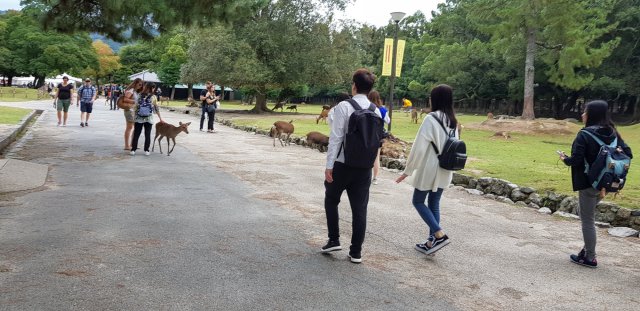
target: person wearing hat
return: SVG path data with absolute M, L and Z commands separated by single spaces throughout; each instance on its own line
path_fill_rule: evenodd
M 55 96 L 57 113 L 57 126 L 66 126 L 67 121 L 68 117 L 68 112 L 71 101 L 71 94 L 74 87 L 72 83 L 68 83 L 69 78 L 66 76 L 62 78 L 63 82 L 57 85 L 57 91 Z
M 88 126 L 88 120 L 92 111 L 93 103 L 96 99 L 97 91 L 95 87 L 91 85 L 91 81 L 89 77 L 85 79 L 85 84 L 78 89 L 78 93 L 77 106 L 80 105 L 81 115 L 81 121 L 80 126 L 83 127 Z

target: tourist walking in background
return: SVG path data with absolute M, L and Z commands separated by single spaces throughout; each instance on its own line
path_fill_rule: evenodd
M 80 126 L 82 127 L 89 126 L 88 122 L 90 115 L 92 112 L 93 104 L 96 98 L 97 94 L 96 88 L 91 85 L 91 80 L 88 78 L 85 79 L 85 84 L 81 86 L 78 90 L 78 100 L 76 104 L 80 106 L 81 114 L 81 119 Z
M 120 86 L 116 84 L 112 84 L 110 88 L 110 99 L 109 97 L 110 103 L 110 110 L 116 110 L 118 109 L 117 104 L 118 97 L 120 96 L 121 91 Z
M 134 109 L 138 102 L 139 94 L 142 90 L 144 85 L 142 79 L 136 78 L 126 89 L 123 100 L 124 102 L 129 108 L 123 109 L 126 123 L 126 126 L 124 134 L 124 139 L 125 145 L 124 150 L 131 150 L 131 133 L 133 129 L 135 121 L 135 113 Z
M 66 75 L 62 78 L 63 82 L 58 84 L 55 98 L 57 103 L 56 107 L 57 111 L 57 126 L 66 126 L 68 117 L 68 112 L 71 101 L 72 92 L 74 87 L 72 83 L 68 83 L 68 78 Z
M 382 131 L 382 122 L 379 118 L 381 113 L 369 100 L 367 96 L 372 89 L 375 81 L 375 75 L 365 69 L 359 69 L 354 74 L 352 80 L 352 90 L 353 98 L 341 102 L 333 108 L 333 112 L 330 116 L 330 134 L 325 175 L 325 198 L 324 202 L 328 229 L 328 243 L 321 248 L 321 252 L 326 253 L 342 249 L 340 243 L 338 207 L 342 193 L 346 190 L 348 195 L 352 213 L 352 235 L 349 256 L 351 262 L 356 263 L 362 262 L 362 247 L 365 237 L 369 193 L 373 163 L 380 139 L 376 143 L 373 150 L 365 149 L 372 154 L 360 154 L 362 158 L 351 158 L 344 155 L 349 147 L 346 138 L 351 115 L 355 112 L 357 107 L 361 110 L 369 109 L 374 111 L 378 118 L 366 120 L 373 124 L 367 124 L 372 131 L 379 129 L 381 137 Z M 351 163 L 359 161 L 363 162 L 361 166 L 347 165 L 347 160 Z M 368 160 L 371 163 L 363 163 Z
M 571 166 L 572 182 L 573 190 L 578 192 L 579 201 L 578 212 L 580 217 L 584 242 L 584 246 L 577 255 L 570 255 L 570 260 L 575 263 L 593 268 L 597 267 L 596 250 L 596 239 L 595 218 L 596 206 L 602 198 L 600 190 L 596 190 L 590 183 L 587 174 L 587 167 L 593 165 L 601 148 L 601 142 L 608 145 L 616 141 L 615 146 L 622 150 L 629 158 L 633 157 L 631 149 L 622 139 L 610 117 L 607 102 L 600 100 L 588 102 L 582 115 L 583 129 L 579 131 L 572 145 L 571 157 L 560 151 L 560 158 L 566 165 Z
M 412 110 L 412 102 L 408 99 L 403 97 L 402 100 L 403 105 L 402 108 L 403 111 L 408 112 Z
M 157 114 L 160 122 L 164 122 L 161 117 L 157 104 L 157 99 L 155 93 L 155 84 L 149 82 L 145 84 L 143 91 L 139 95 L 137 103 L 135 106 L 135 122 L 130 154 L 133 156 L 137 150 L 139 137 L 143 129 L 145 138 L 144 145 L 144 151 L 146 156 L 150 155 L 149 149 L 151 140 L 150 141 L 151 132 L 154 122 L 153 117 L 153 113 Z
M 415 245 L 415 249 L 426 254 L 431 254 L 449 244 L 449 239 L 440 225 L 440 200 L 444 189 L 448 187 L 452 179 L 453 172 L 440 167 L 438 156 L 434 147 L 442 151 L 451 131 L 455 137 L 459 138 L 458 124 L 453 107 L 453 95 L 451 87 L 443 84 L 433 88 L 430 95 L 432 111 L 423 121 L 419 129 L 407 160 L 405 169 L 401 176 L 396 179 L 397 184 L 410 176 L 409 182 L 414 188 L 412 202 L 421 217 L 429 228 L 429 233 L 426 241 Z
M 380 112 L 382 118 L 385 124 L 390 124 L 390 119 L 387 113 L 386 107 L 384 107 L 382 100 L 378 91 L 374 90 L 369 93 L 368 97 L 371 102 L 376 105 Z M 379 173 L 380 167 L 380 148 L 379 150 L 376 159 L 374 163 L 372 184 L 377 185 L 377 177 Z M 382 147 L 382 141 L 381 144 Z

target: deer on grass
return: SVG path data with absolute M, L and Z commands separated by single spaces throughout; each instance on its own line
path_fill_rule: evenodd
M 294 109 L 297 113 L 297 106 L 298 105 L 294 104 L 289 106 L 285 109 L 293 111 Z
M 179 126 L 175 126 L 171 124 L 163 122 L 159 122 L 155 124 L 156 130 L 154 139 L 153 143 L 152 152 L 154 151 L 156 138 L 160 137 L 158 140 L 158 144 L 160 149 L 160 153 L 162 154 L 161 141 L 166 136 L 167 144 L 167 148 L 168 152 L 167 155 L 168 157 L 175 147 L 176 143 L 175 138 L 180 132 L 184 132 L 189 135 L 188 127 L 192 122 L 183 123 L 179 121 Z M 170 143 L 169 138 L 173 141 L 174 145 L 169 150 Z
M 283 111 L 283 110 L 285 103 L 281 102 L 280 103 L 276 103 L 274 107 L 270 110 L 275 111 L 276 109 L 280 109 L 282 113 Z
M 412 109 L 411 110 L 411 123 L 413 123 L 417 124 L 418 122 L 418 113 L 416 109 L 414 108 Z
M 420 111 L 420 117 L 424 116 L 422 115 L 424 114 L 428 114 L 432 111 L 431 110 L 430 108 L 421 108 Z
M 326 125 L 327 121 L 327 118 L 330 110 L 330 106 L 326 105 L 324 105 L 322 110 L 320 114 L 316 119 L 316 124 L 319 124 L 319 120 L 323 120 Z
M 285 145 L 282 139 L 284 135 L 285 139 L 286 145 L 290 145 L 290 137 L 294 130 L 294 125 L 292 124 L 293 120 L 288 122 L 284 121 L 276 121 L 273 125 L 270 131 L 270 134 L 273 138 L 273 146 L 275 147 L 276 137 L 284 148 Z

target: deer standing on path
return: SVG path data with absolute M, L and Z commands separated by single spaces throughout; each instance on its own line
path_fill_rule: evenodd
M 154 151 L 156 138 L 160 137 L 158 140 L 158 144 L 160 149 L 160 153 L 162 154 L 161 141 L 165 136 L 167 140 L 167 148 L 168 152 L 167 155 L 168 157 L 175 147 L 176 143 L 175 138 L 180 132 L 184 132 L 189 135 L 188 127 L 192 122 L 183 123 L 179 121 L 179 126 L 175 126 L 171 124 L 164 122 L 158 122 L 155 127 L 156 127 L 155 137 L 153 143 L 152 152 Z M 170 144 L 169 139 L 173 140 L 174 146 L 169 150 Z
M 278 139 L 283 147 L 286 145 L 290 145 L 290 137 L 294 130 L 294 125 L 292 124 L 293 120 L 289 122 L 283 121 L 276 121 L 273 125 L 270 131 L 270 134 L 273 138 L 273 144 L 274 148 L 276 139 Z M 283 142 L 283 137 L 285 138 L 285 142 Z

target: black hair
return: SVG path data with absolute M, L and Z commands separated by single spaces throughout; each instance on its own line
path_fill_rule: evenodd
M 145 83 L 143 91 L 140 93 L 147 94 L 152 94 L 155 88 L 156 88 L 156 84 L 152 82 L 149 82 Z
M 347 93 L 345 92 L 340 92 L 342 93 L 337 94 L 336 99 L 337 100 L 336 103 L 339 103 L 348 99 L 352 97 Z
M 609 127 L 615 132 L 618 137 L 621 137 L 615 126 L 611 118 L 608 107 L 608 102 L 601 100 L 594 100 L 587 103 L 584 110 L 587 116 L 585 127 L 594 126 Z
M 605 127 L 612 126 L 612 123 L 608 109 L 608 102 L 601 100 L 595 100 L 588 102 L 585 106 L 584 112 L 587 114 L 587 118 L 586 122 L 585 127 L 596 125 L 605 126 Z
M 352 80 L 355 85 L 358 94 L 363 94 L 367 95 L 372 89 L 377 77 L 368 70 L 364 68 L 356 70 L 353 76 Z
M 449 127 L 456 129 L 458 122 L 455 116 L 455 112 L 453 106 L 453 92 L 451 87 L 445 84 L 441 84 L 433 88 L 431 92 L 431 103 L 432 111 L 442 111 L 446 116 L 449 121 Z

